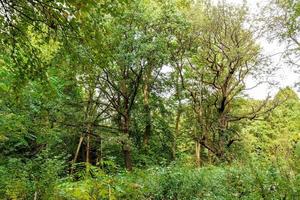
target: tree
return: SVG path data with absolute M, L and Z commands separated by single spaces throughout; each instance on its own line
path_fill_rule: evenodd
M 300 29 L 299 25 L 300 13 L 300 5 L 299 1 L 295 0 L 286 0 L 274 1 L 272 0 L 269 4 L 265 6 L 263 11 L 260 17 L 260 20 L 263 21 L 263 30 L 268 33 L 269 38 L 272 40 L 278 40 L 286 45 L 286 50 L 284 54 L 288 59 L 289 62 L 294 65 L 299 65 L 299 55 L 298 57 L 300 46 Z
M 254 121 L 249 123 L 244 127 L 243 132 L 244 136 L 242 140 L 246 143 L 249 149 L 245 148 L 245 149 L 250 151 L 251 155 L 256 153 L 269 158 L 274 158 L 283 157 L 286 161 L 290 162 L 294 155 L 293 151 L 295 150 L 299 137 L 300 127 L 298 121 L 300 113 L 299 112 L 299 98 L 295 92 L 291 88 L 287 87 L 280 90 L 275 96 L 273 101 L 285 100 L 276 109 L 266 115 L 261 116 L 261 120 Z M 247 142 L 244 140 L 248 140 Z
M 261 64 L 263 60 L 260 56 L 259 47 L 254 41 L 252 32 L 243 26 L 245 19 L 245 9 L 220 4 L 215 7 L 212 6 L 204 9 L 202 18 L 194 21 L 195 31 L 195 40 L 197 52 L 190 58 L 188 58 L 188 65 L 186 71 L 188 89 L 191 95 L 191 100 L 198 120 L 199 128 L 199 134 L 197 140 L 201 145 L 209 150 L 216 156 L 221 159 L 226 159 L 226 151 L 238 138 L 238 130 L 236 129 L 238 122 L 243 119 L 253 119 L 260 113 L 265 111 L 266 100 L 258 105 L 250 106 L 253 108 L 243 112 L 237 112 L 239 105 L 239 100 L 246 89 L 245 80 L 251 73 L 260 71 Z

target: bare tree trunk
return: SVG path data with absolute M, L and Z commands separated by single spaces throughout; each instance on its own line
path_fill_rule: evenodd
M 177 143 L 177 139 L 179 135 L 180 131 L 179 127 L 181 116 L 182 111 L 181 110 L 181 104 L 180 104 L 177 110 L 175 125 L 175 132 L 173 140 L 172 151 L 172 156 L 174 160 L 176 159 Z
M 89 164 L 90 162 L 90 135 L 88 132 L 86 139 L 86 144 L 87 142 L 86 147 L 86 164 Z
M 35 191 L 34 196 L 34 200 L 37 200 L 38 199 L 38 195 L 37 191 Z
M 208 163 L 211 164 L 212 164 L 212 163 L 213 159 L 212 161 L 213 157 L 213 155 L 208 149 Z
M 146 147 L 148 145 L 152 129 L 152 124 L 151 126 L 152 121 L 151 116 L 151 112 L 149 102 L 149 93 L 150 95 L 149 88 L 149 82 L 148 77 L 146 77 L 147 81 L 146 79 L 143 92 L 144 96 L 144 109 L 146 121 L 146 124 L 143 137 L 143 147 Z
M 180 126 L 179 128 L 181 117 L 182 112 L 181 97 L 181 91 L 179 74 L 178 73 L 176 80 L 176 96 L 178 103 L 177 111 L 176 115 L 175 126 L 175 132 L 173 141 L 172 150 L 172 156 L 174 160 L 176 159 L 177 143 L 177 139 L 180 133 Z
M 98 165 L 98 163 L 101 168 L 102 162 L 103 153 L 102 150 L 102 138 L 100 134 L 100 142 L 99 140 L 100 146 L 100 150 L 97 151 L 97 156 L 96 165 Z
M 125 166 L 128 171 L 132 171 L 132 164 L 131 153 L 130 146 L 127 144 L 123 144 L 122 148 L 124 156 Z
M 71 173 L 72 175 L 74 168 L 73 170 L 74 166 L 72 165 L 74 165 L 78 157 L 79 152 L 84 138 L 84 136 L 81 136 L 79 140 L 79 143 L 78 143 L 76 151 L 72 162 Z
M 124 141 L 122 148 L 123 154 L 124 154 L 124 158 L 125 166 L 128 171 L 131 171 L 132 169 L 132 162 L 131 153 L 130 144 L 129 146 L 128 141 Z M 123 130 L 125 135 L 129 137 L 129 129 L 130 123 L 129 118 L 129 114 L 126 110 L 124 120 L 124 125 Z
M 196 163 L 196 167 L 200 167 L 201 165 L 201 154 L 200 156 L 201 150 L 201 145 L 199 141 L 197 139 L 195 142 L 195 155 Z
M 226 132 L 225 132 L 228 127 L 228 123 L 225 114 L 225 108 L 219 110 L 219 129 L 220 127 L 219 134 L 219 138 L 218 136 L 219 143 L 218 147 L 219 146 L 217 155 L 218 157 L 221 161 L 225 161 L 226 160 L 225 153 L 226 144 L 225 137 Z M 221 107 L 226 107 L 222 105 Z M 225 97 L 224 99 L 226 99 Z

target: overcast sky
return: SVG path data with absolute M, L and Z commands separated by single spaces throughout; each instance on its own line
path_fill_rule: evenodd
M 297 89 L 294 87 L 296 82 L 300 82 L 300 75 L 294 72 L 291 66 L 285 63 L 284 59 L 282 59 L 280 53 L 275 56 L 271 56 L 271 60 L 279 69 L 275 72 L 274 76 L 270 76 L 270 80 L 278 82 L 278 86 L 274 86 L 270 87 L 265 84 L 248 91 L 248 95 L 253 98 L 258 99 L 262 99 L 266 97 L 269 93 L 273 95 L 281 88 L 288 86 L 295 88 L 295 92 Z M 279 42 L 274 41 L 269 43 L 266 38 L 261 38 L 258 42 L 261 46 L 263 50 L 263 55 L 273 55 L 280 52 L 283 52 L 285 48 L 284 45 L 279 44 Z M 255 15 L 259 14 L 261 7 L 269 2 L 269 0 L 245 0 L 249 8 L 250 13 Z M 227 0 L 225 2 L 236 4 L 243 4 L 244 0 Z M 247 80 L 248 87 L 255 85 L 255 82 L 251 78 Z M 214 2 L 218 2 L 220 0 L 213 0 Z M 300 93 L 298 90 L 298 94 L 300 97 Z

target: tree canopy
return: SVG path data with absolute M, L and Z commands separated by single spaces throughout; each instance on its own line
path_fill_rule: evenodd
M 299 24 L 300 4 L 296 1 L 272 1 L 259 15 L 263 27 L 253 31 L 248 8 L 244 5 L 236 5 L 206 1 L 169 0 L 165 1 L 154 0 L 112 1 L 97 0 L 81 1 L 76 0 L 54 1 L 35 0 L 25 1 L 0 0 L 0 178 L 0 199 L 85 199 L 285 199 L 297 199 L 300 194 L 299 164 L 300 154 L 300 103 L 298 95 L 292 87 L 282 88 L 274 96 L 266 95 L 266 99 L 254 99 L 249 96 L 249 79 L 256 79 L 258 85 L 267 81 L 261 77 L 269 77 L 268 71 L 276 70 L 269 63 L 255 35 L 263 33 L 271 39 L 277 39 L 288 45 L 283 55 L 291 55 L 288 61 L 297 66 L 299 49 Z

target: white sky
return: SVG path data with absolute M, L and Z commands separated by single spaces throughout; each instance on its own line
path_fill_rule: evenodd
M 248 91 L 247 94 L 251 97 L 257 99 L 264 99 L 268 94 L 275 95 L 279 89 L 279 88 L 283 88 L 289 86 L 295 88 L 296 92 L 295 83 L 300 81 L 300 75 L 294 72 L 291 66 L 285 63 L 280 54 L 276 55 L 271 57 L 272 64 L 279 68 L 278 69 L 273 76 L 267 77 L 271 80 L 278 82 L 278 85 L 276 86 L 261 85 L 253 89 Z M 284 45 L 278 44 L 280 43 L 276 41 L 269 43 L 266 38 L 261 38 L 258 42 L 261 46 L 263 50 L 262 53 L 265 55 L 273 55 L 280 52 L 283 52 L 285 48 Z M 245 0 L 247 4 L 249 8 L 250 13 L 256 15 L 258 14 L 262 5 L 266 5 L 270 0 Z M 225 0 L 225 2 L 236 4 L 241 4 L 245 1 L 243 0 Z M 247 81 L 248 87 L 255 85 L 255 81 L 250 78 Z M 213 0 L 213 2 L 217 2 L 220 0 Z M 300 91 L 298 91 L 298 95 L 300 96 Z

